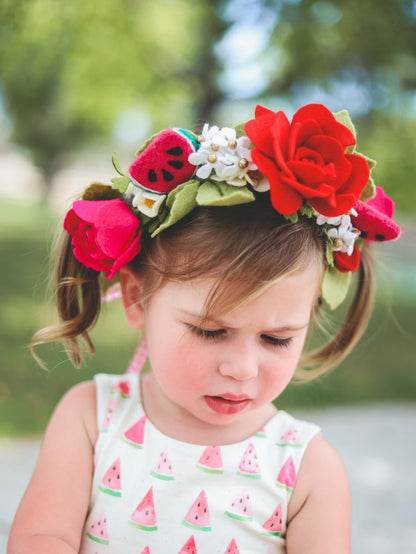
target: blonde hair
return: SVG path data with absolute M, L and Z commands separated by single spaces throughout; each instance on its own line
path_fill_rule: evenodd
M 300 217 L 297 223 L 290 223 L 274 210 L 267 195 L 262 195 L 256 202 L 230 207 L 197 208 L 178 223 L 143 244 L 141 252 L 130 265 L 141 277 L 143 282 L 143 299 L 146 303 L 155 292 L 169 280 L 184 282 L 194 279 L 215 278 L 216 284 L 207 299 L 202 318 L 225 314 L 260 294 L 284 275 L 304 269 L 311 263 L 316 264 L 316 271 L 323 275 L 325 264 L 324 254 L 325 246 L 319 228 L 313 220 Z M 60 323 L 40 330 L 33 337 L 31 346 L 63 339 L 69 357 L 75 366 L 79 367 L 83 361 L 80 339 L 84 339 L 90 352 L 95 352 L 89 334 L 97 320 L 100 310 L 99 273 L 80 264 L 73 255 L 70 236 L 65 233 L 60 242 L 55 271 L 54 285 Z M 312 369 L 303 374 L 302 379 L 309 379 L 330 369 L 344 358 L 364 332 L 371 311 L 374 286 L 372 262 L 363 248 L 355 295 L 346 316 L 334 336 L 324 345 L 304 356 L 303 364 Z M 320 311 L 318 299 L 314 312 Z

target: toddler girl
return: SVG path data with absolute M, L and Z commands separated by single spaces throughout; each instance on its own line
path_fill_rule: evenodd
M 82 362 L 79 338 L 94 350 L 88 334 L 99 314 L 102 280 L 118 277 L 128 324 L 144 331 L 145 340 L 138 355 L 147 350 L 152 371 L 142 373 L 131 371 L 122 376 L 103 374 L 72 389 L 60 402 L 49 424 L 36 468 L 16 516 L 9 542 L 9 554 L 165 554 L 226 554 L 317 553 L 345 554 L 350 552 L 350 501 L 347 480 L 341 461 L 314 424 L 296 419 L 272 404 L 302 366 L 311 378 L 340 362 L 362 333 L 371 309 L 373 277 L 367 242 L 395 239 L 401 230 L 392 220 L 393 203 L 381 188 L 374 186 L 370 173 L 374 162 L 355 151 L 355 130 L 346 112 L 333 114 L 323 105 L 311 104 L 298 110 L 290 123 L 285 114 L 258 106 L 253 119 L 232 129 L 204 126 L 200 137 L 185 129 L 167 129 L 150 139 L 138 153 L 127 174 L 120 173 L 110 185 L 92 184 L 66 214 L 57 265 L 56 294 L 61 323 L 36 333 L 33 344 L 63 339 L 76 367 Z M 324 303 L 335 309 L 345 298 L 354 271 L 356 289 L 343 323 L 328 343 L 301 358 L 304 342 Z

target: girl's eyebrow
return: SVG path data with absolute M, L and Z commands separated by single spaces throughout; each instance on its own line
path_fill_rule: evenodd
M 267 329 L 267 333 L 277 333 L 299 331 L 304 329 L 310 325 L 310 321 L 305 322 L 307 323 L 284 325 Z M 203 320 L 212 325 L 232 329 L 233 327 L 227 323 L 221 320 L 208 317 Z M 181 314 L 191 318 L 199 320 L 201 319 L 201 315 L 186 311 L 187 310 L 180 310 Z

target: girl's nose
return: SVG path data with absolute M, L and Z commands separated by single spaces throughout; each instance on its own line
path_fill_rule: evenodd
M 224 376 L 231 377 L 236 380 L 241 381 L 253 379 L 258 376 L 258 360 L 254 352 L 249 347 L 239 347 L 232 351 L 228 351 L 220 362 L 219 367 L 219 372 Z

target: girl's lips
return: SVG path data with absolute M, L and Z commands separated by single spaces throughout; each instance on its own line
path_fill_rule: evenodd
M 234 414 L 239 412 L 245 409 L 251 399 L 245 395 L 235 395 L 226 393 L 228 394 L 220 396 L 205 396 L 205 400 L 209 408 L 218 413 L 226 415 L 230 414 Z

